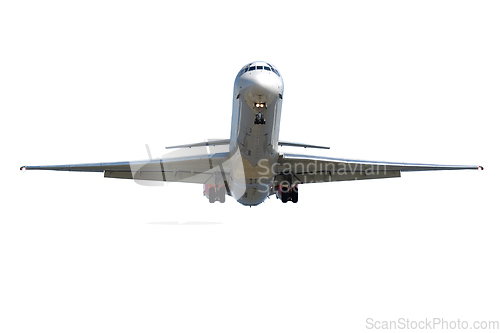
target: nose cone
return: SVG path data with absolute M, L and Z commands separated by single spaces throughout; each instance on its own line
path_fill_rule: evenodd
M 252 95 L 265 95 L 269 94 L 276 95 L 281 92 L 282 84 L 281 79 L 271 72 L 254 72 L 246 75 L 242 77 L 242 81 L 243 87 L 247 87 Z
M 243 92 L 246 98 L 245 99 L 250 106 L 253 107 L 254 103 L 267 103 L 276 99 L 282 92 L 282 81 L 278 76 L 271 72 L 262 71 L 262 72 L 255 71 L 242 76 L 240 79 L 241 92 Z

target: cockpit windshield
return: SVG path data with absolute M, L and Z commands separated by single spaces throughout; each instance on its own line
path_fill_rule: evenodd
M 247 72 L 257 70 L 262 70 L 271 71 L 273 72 L 280 77 L 282 77 L 281 76 L 277 69 L 274 68 L 271 64 L 267 63 L 264 63 L 268 66 L 260 65 L 254 65 L 254 63 L 250 63 L 241 69 L 237 76 L 237 78 Z

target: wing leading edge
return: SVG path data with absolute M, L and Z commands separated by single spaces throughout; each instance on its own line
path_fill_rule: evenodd
M 218 153 L 211 155 L 201 155 L 178 158 L 160 159 L 140 161 L 130 161 L 106 163 L 94 163 L 80 164 L 58 165 L 34 166 L 23 166 L 20 170 L 42 170 L 65 171 L 88 172 L 103 172 L 105 178 L 115 178 L 179 182 L 208 184 L 215 180 L 216 174 L 221 172 L 220 168 L 224 162 L 228 159 L 228 153 Z

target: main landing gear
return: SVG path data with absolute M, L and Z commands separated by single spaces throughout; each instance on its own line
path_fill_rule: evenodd
M 280 182 L 276 189 L 276 196 L 284 203 L 286 203 L 291 200 L 294 204 L 298 202 L 298 184 L 293 182 L 291 173 L 285 173 L 280 180 Z
M 226 192 L 225 186 L 205 185 L 204 194 L 209 200 L 210 203 L 214 203 L 216 201 L 220 201 L 218 202 L 223 203 L 225 202 Z
M 283 203 L 287 203 L 288 201 L 292 201 L 293 203 L 297 203 L 298 201 L 298 185 L 289 186 L 287 185 L 278 185 L 277 197 L 280 198 Z

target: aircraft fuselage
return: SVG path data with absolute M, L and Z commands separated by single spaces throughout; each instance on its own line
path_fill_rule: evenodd
M 278 141 L 283 95 L 283 81 L 278 71 L 270 64 L 263 62 L 253 62 L 243 67 L 236 77 L 234 85 L 232 119 L 230 142 L 230 150 L 232 154 L 239 152 L 243 164 L 244 178 L 239 178 L 246 183 L 234 184 L 234 186 L 244 188 L 244 194 L 237 200 L 243 205 L 257 205 L 263 202 L 270 193 L 274 175 L 271 166 L 275 164 L 278 158 Z

